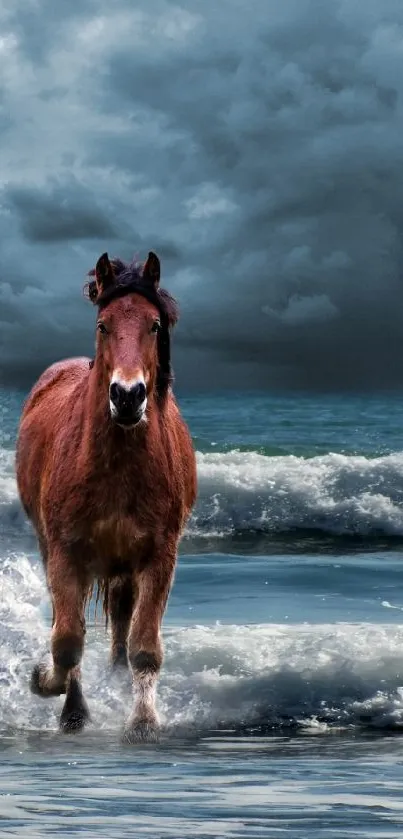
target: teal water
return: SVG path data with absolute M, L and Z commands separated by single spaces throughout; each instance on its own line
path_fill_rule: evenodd
M 182 397 L 179 402 L 192 431 L 196 447 L 199 451 L 253 451 L 270 456 L 291 454 L 306 457 L 335 452 L 376 456 L 401 450 L 403 442 L 402 422 L 403 397 L 324 396 L 312 397 L 304 395 L 274 396 L 245 393 L 217 396 Z
M 164 623 L 165 659 L 157 697 L 164 730 L 160 745 L 134 749 L 121 745 L 120 732 L 130 699 L 130 681 L 110 676 L 107 669 L 108 638 L 91 611 L 83 673 L 85 690 L 93 718 L 92 726 L 79 737 L 62 737 L 56 729 L 61 700 L 41 701 L 28 693 L 29 668 L 49 643 L 50 611 L 43 574 L 33 537 L 20 508 L 15 487 L 13 453 L 23 393 L 1 391 L 0 408 L 0 836 L 173 837 L 287 837 L 319 839 L 334 837 L 400 837 L 403 814 L 403 594 L 402 571 L 403 521 L 403 478 L 402 397 L 276 396 L 249 394 L 180 397 L 180 406 L 190 426 L 197 452 L 200 496 L 181 546 L 177 575 Z
M 196 449 L 203 452 L 240 450 L 278 456 L 292 454 L 307 457 L 334 452 L 374 456 L 399 451 L 403 448 L 403 433 L 401 419 L 403 412 L 403 396 L 361 396 L 323 395 L 316 397 L 302 395 L 270 395 L 245 392 L 241 394 L 177 396 L 182 412 L 190 427 Z M 21 408 L 25 397 L 23 392 L 2 389 L 0 393 L 0 444 L 7 447 L 13 447 Z

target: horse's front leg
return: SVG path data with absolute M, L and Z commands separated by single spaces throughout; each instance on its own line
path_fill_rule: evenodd
M 52 667 L 41 664 L 35 665 L 31 679 L 31 688 L 34 693 L 43 697 L 55 696 L 66 693 L 66 697 L 60 720 L 60 728 L 66 732 L 81 729 L 89 718 L 89 710 L 82 694 L 80 666 L 84 645 L 85 628 L 84 611 L 85 598 L 88 590 L 88 582 L 68 557 L 59 549 L 49 550 L 47 569 L 47 580 L 52 599 L 53 611 L 53 624 L 51 638 Z
M 161 623 L 173 578 L 176 560 L 177 540 L 150 554 L 146 567 L 135 576 L 137 595 L 128 637 L 128 656 L 133 678 L 134 704 L 132 712 L 126 723 L 124 736 L 126 741 L 132 743 L 144 741 L 153 741 L 157 739 L 159 723 L 155 705 L 157 680 L 163 659 L 163 649 L 161 637 Z

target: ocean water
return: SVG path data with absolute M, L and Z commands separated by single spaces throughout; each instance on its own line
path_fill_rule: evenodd
M 62 699 L 44 701 L 29 694 L 29 670 L 48 645 L 50 621 L 49 604 L 35 541 L 18 503 L 14 475 L 14 452 L 17 424 L 24 394 L 2 390 L 0 402 L 0 836 L 29 837 L 216 837 L 293 837 L 303 839 L 403 836 L 403 397 L 323 397 L 255 395 L 179 397 L 180 405 L 191 429 L 197 453 L 200 496 L 182 542 L 176 577 L 164 622 L 165 660 L 159 684 L 158 706 L 163 725 L 160 744 L 132 748 L 120 742 L 121 728 L 130 700 L 130 679 L 110 675 L 107 668 L 108 638 L 91 610 L 83 671 L 84 687 L 92 715 L 92 725 L 80 735 L 60 735 L 57 726 Z

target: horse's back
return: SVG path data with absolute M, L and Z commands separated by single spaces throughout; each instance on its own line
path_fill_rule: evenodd
M 71 410 L 71 403 L 76 400 L 74 393 L 81 382 L 84 382 L 89 372 L 89 358 L 76 358 L 57 362 L 45 370 L 34 385 L 25 402 L 21 417 L 17 441 L 16 464 L 17 482 L 22 502 L 29 517 L 36 519 L 35 510 L 38 500 L 42 475 L 46 466 L 46 458 L 51 456 L 51 447 L 58 430 L 65 421 Z
M 67 399 L 70 393 L 76 386 L 78 382 L 88 376 L 90 360 L 84 357 L 65 360 L 54 363 L 43 372 L 31 390 L 24 405 L 20 426 L 24 423 L 24 419 L 38 403 L 42 403 L 56 399 Z

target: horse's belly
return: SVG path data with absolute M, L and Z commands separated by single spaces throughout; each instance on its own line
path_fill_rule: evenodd
M 132 518 L 111 516 L 96 521 L 93 526 L 90 540 L 91 552 L 95 566 L 95 572 L 101 576 L 111 576 L 115 573 L 120 573 L 126 566 L 128 571 L 133 570 L 142 551 L 147 534 Z

